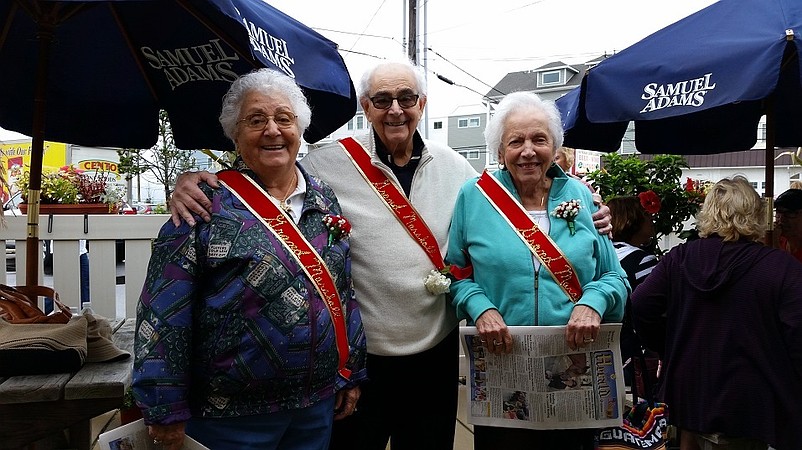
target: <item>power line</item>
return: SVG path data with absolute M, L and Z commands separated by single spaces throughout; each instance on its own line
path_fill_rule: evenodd
M 386 2 L 386 0 L 383 0 L 381 4 L 379 6 L 374 12 L 367 24 L 363 30 L 363 34 L 367 29 L 375 18 L 378 13 Z M 360 38 L 361 40 L 361 34 L 354 43 L 349 50 L 353 49 L 359 41 Z
M 436 77 L 447 84 L 455 86 L 464 88 L 477 94 L 481 96 L 491 102 L 496 103 L 496 101 L 491 99 L 484 94 L 477 91 L 467 86 L 459 84 L 448 78 L 444 76 L 433 71 L 431 71 Z
M 319 27 L 311 27 L 316 31 L 321 31 L 342 34 L 360 37 L 366 37 L 382 39 L 398 42 L 396 38 L 389 36 L 376 35 L 364 33 L 351 32 L 347 31 L 337 30 Z M 404 44 L 398 43 L 402 46 Z
M 507 95 L 505 93 L 488 84 L 461 68 L 430 47 L 428 47 L 428 50 L 431 51 L 444 60 L 450 64 L 470 77 L 502 95 Z M 438 77 L 439 79 L 439 74 Z

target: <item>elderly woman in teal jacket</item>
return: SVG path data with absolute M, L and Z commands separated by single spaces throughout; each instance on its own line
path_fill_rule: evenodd
M 563 131 L 558 110 L 553 102 L 541 100 L 536 94 L 519 92 L 507 95 L 498 106 L 485 131 L 488 148 L 497 150 L 500 170 L 469 181 L 462 188 L 457 198 L 449 236 L 447 262 L 460 267 L 472 266 L 472 277 L 453 282 L 450 288 L 458 316 L 475 326 L 489 353 L 511 353 L 513 342 L 508 326 L 566 325 L 565 341 L 571 350 L 584 347 L 596 339 L 601 322 L 621 322 L 629 287 L 610 240 L 596 231 L 591 218 L 593 203 L 591 192 L 580 182 L 569 177 L 553 162 L 556 151 L 562 144 Z M 541 448 L 593 449 L 593 430 L 554 430 L 540 431 L 497 427 L 475 426 L 474 449 L 511 447 L 523 443 Z

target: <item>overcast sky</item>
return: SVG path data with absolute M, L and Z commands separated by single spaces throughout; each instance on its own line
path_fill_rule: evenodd
M 711 4 L 713 0 L 450 0 L 419 0 L 421 19 L 428 12 L 428 20 L 419 26 L 419 48 L 423 48 L 423 39 L 433 51 L 428 53 L 430 117 L 445 116 L 460 104 L 476 103 L 508 72 L 533 69 L 550 62 L 560 60 L 568 64 L 583 63 L 600 55 L 617 52 L 656 31 Z M 269 3 L 339 44 L 342 54 L 356 83 L 365 67 L 378 59 L 405 53 L 405 0 L 271 0 Z M 432 72 L 440 74 L 465 87 L 449 86 L 433 76 Z
M 559 60 L 569 64 L 583 63 L 600 55 L 617 52 L 665 26 L 712 4 L 711 0 L 420 0 L 419 48 L 429 47 L 427 66 L 429 73 L 429 117 L 446 116 L 458 106 L 479 103 L 484 95 L 508 72 L 534 69 L 544 64 Z M 381 58 L 394 58 L 405 54 L 405 0 L 269 0 L 270 4 L 316 30 L 338 44 L 355 84 L 366 67 Z M 432 73 L 438 73 L 463 86 L 450 86 L 436 78 Z M 19 138 L 0 129 L 0 141 Z M 429 18 L 423 23 L 425 9 Z

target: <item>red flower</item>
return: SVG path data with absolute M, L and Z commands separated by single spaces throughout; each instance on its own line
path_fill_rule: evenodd
M 686 180 L 685 189 L 687 192 L 691 192 L 695 191 L 695 183 L 693 179 L 687 176 Z
M 349 236 L 351 229 L 351 224 L 343 216 L 330 214 L 324 217 L 322 220 L 328 232 L 328 244 L 330 247 L 335 240 L 344 239 Z
M 651 214 L 655 214 L 659 212 L 661 207 L 661 202 L 659 198 L 655 192 L 648 190 L 650 191 L 643 192 L 638 195 L 641 205 L 644 209 L 646 211 Z

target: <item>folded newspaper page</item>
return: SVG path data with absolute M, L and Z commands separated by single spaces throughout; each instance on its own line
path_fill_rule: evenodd
M 119 427 L 99 435 L 99 446 L 100 450 L 161 450 L 162 446 L 153 443 L 153 441 L 149 436 L 143 419 Z M 208 448 L 186 435 L 182 449 L 185 450 L 209 450 Z
M 475 327 L 460 327 L 460 336 L 468 362 L 469 373 L 467 383 L 468 422 L 475 425 L 536 429 L 600 428 L 621 425 L 624 412 L 625 391 L 619 343 L 621 324 L 602 324 L 596 340 L 581 350 L 571 351 L 565 342 L 565 326 L 519 326 L 509 328 L 514 343 L 512 354 L 490 354 L 482 343 Z

